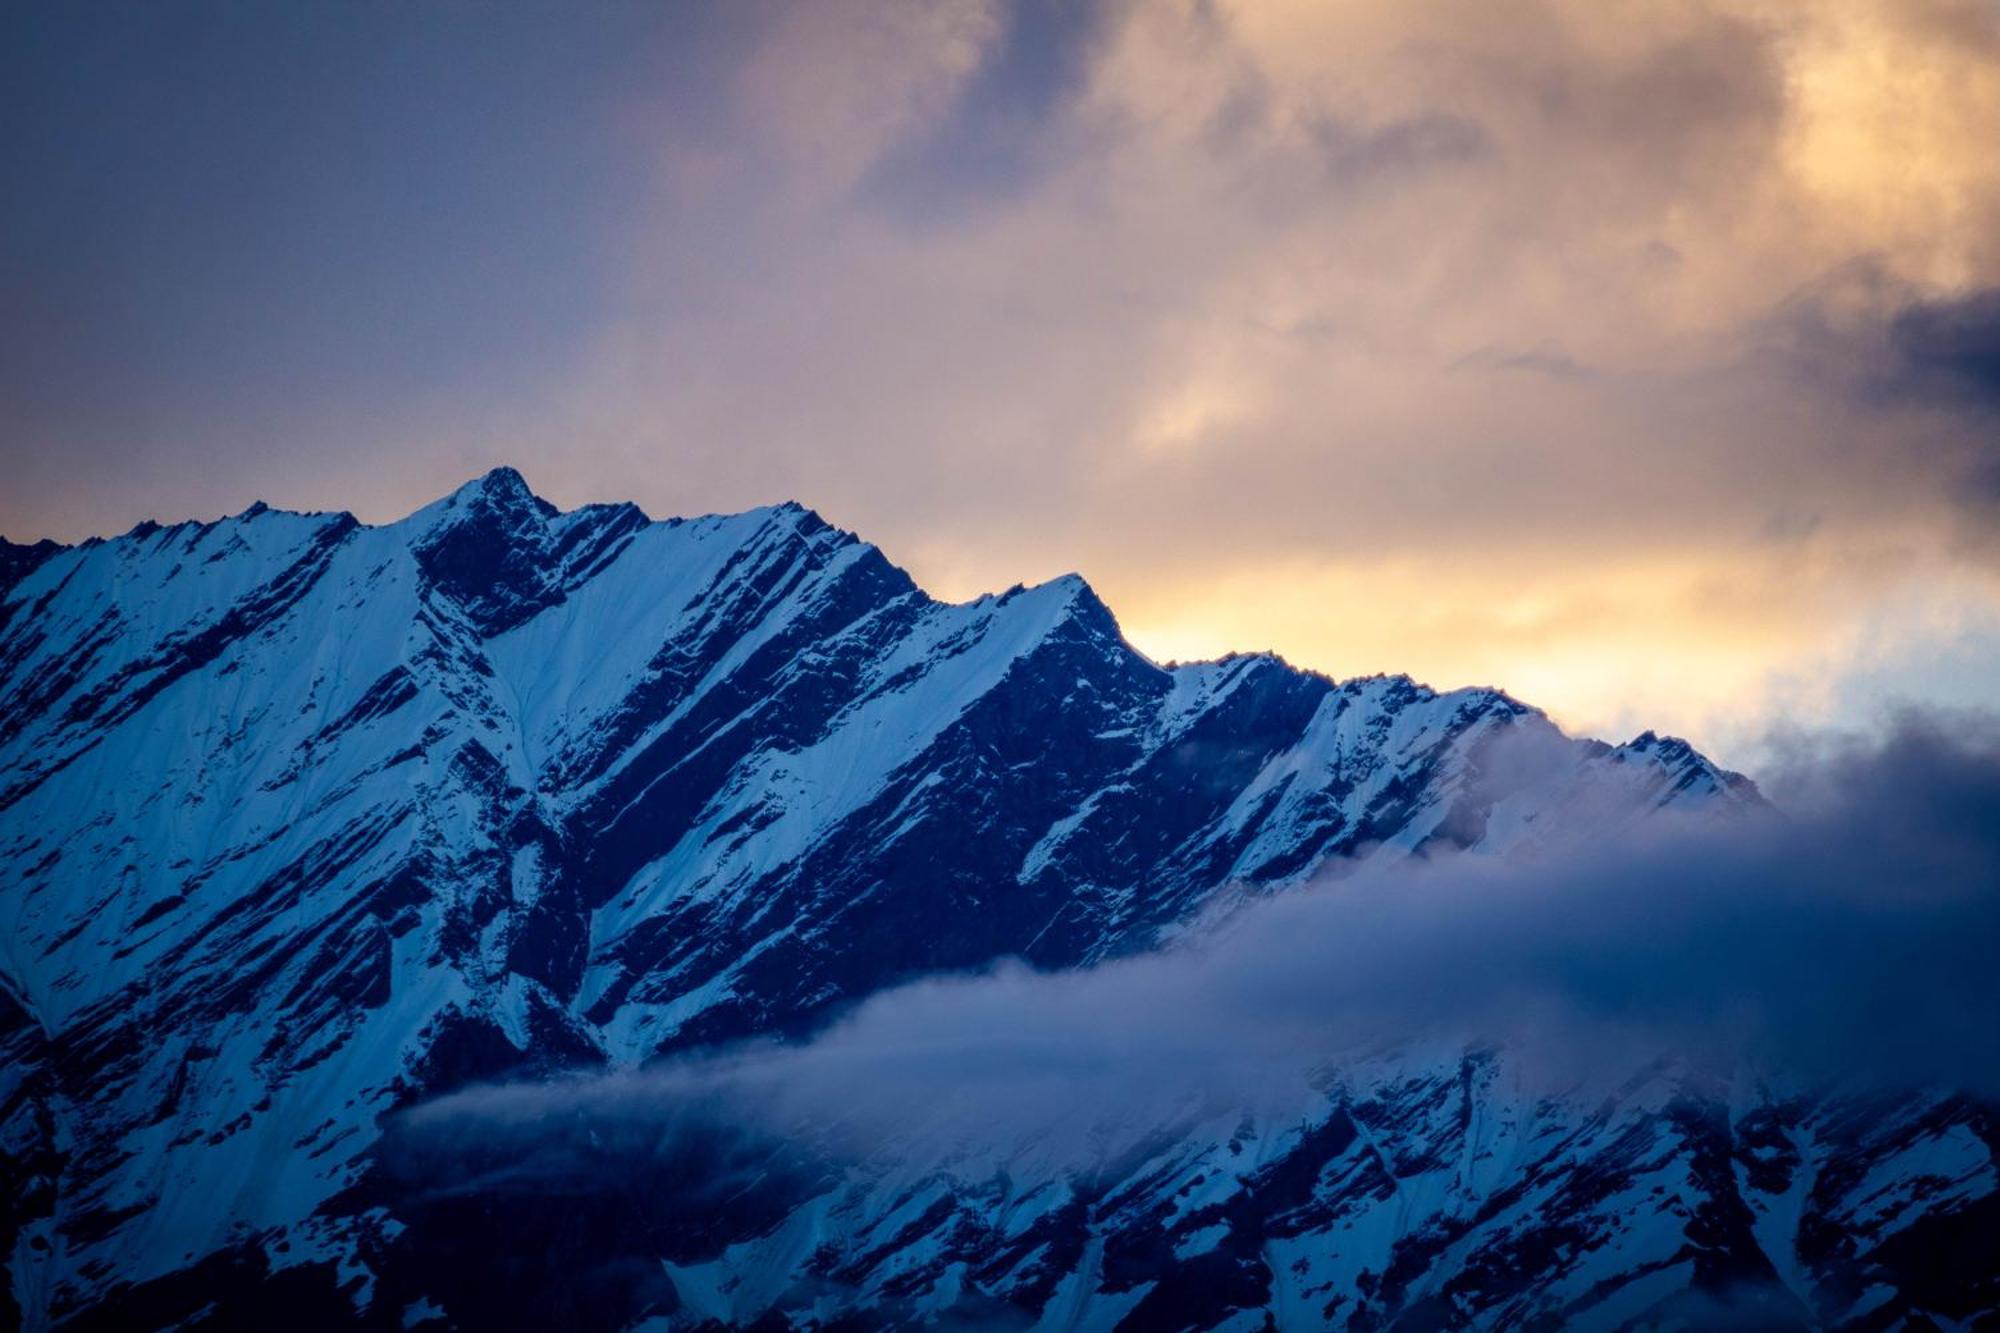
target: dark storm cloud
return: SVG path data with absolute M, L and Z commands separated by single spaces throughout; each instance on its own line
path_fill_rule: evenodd
M 1793 380 L 1852 403 L 1858 411 L 1886 420 L 1901 416 L 1926 422 L 1923 429 L 1875 436 L 1866 447 L 1879 469 L 1905 468 L 1934 478 L 1978 541 L 1987 537 L 2000 512 L 2000 287 L 1981 288 L 1950 297 L 1927 297 L 1870 258 L 1844 265 L 1794 294 L 1762 328 L 1746 364 L 1752 374 L 1775 363 Z
M 1348 876 L 1252 903 L 1174 949 L 1077 972 L 1041 974 L 1010 965 L 985 976 L 931 980 L 877 996 L 807 1045 L 680 1060 L 647 1073 L 467 1092 L 419 1109 L 404 1128 L 419 1142 L 485 1126 L 532 1160 L 536 1127 L 554 1123 L 662 1125 L 694 1112 L 869 1151 L 889 1139 L 904 1148 L 931 1135 L 1000 1152 L 1031 1140 L 1039 1153 L 1100 1152 L 1177 1116 L 1296 1108 L 1352 1062 L 1411 1045 L 1447 1055 L 1465 1043 L 1495 1043 L 1550 1090 L 1608 1088 L 1655 1059 L 1855 1089 L 1938 1083 L 2000 1096 L 2000 970 L 2000 727 L 1993 718 L 1910 716 L 1883 743 L 1793 741 L 1784 812 L 1725 822 L 1659 817 L 1639 835 L 1564 843 L 1526 861 L 1467 855 L 1396 866 L 1367 863 Z
M 1928 296 L 1869 256 L 1829 272 L 1792 294 L 1764 326 L 1761 344 L 1790 358 L 1789 369 L 1828 389 L 1858 391 L 1864 402 L 1878 409 L 1918 407 L 1975 414 L 2000 410 L 2000 287 L 1983 287 L 1949 296 Z
M 1990 410 L 2000 410 L 2000 288 L 1989 288 L 1949 298 L 1915 302 L 1897 314 L 1890 326 L 1890 344 L 1910 372 L 1930 378 L 1964 394 L 1968 400 Z

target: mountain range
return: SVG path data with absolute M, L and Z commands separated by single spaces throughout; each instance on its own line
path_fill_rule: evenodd
M 1172 666 L 1147 659 L 1078 576 L 953 604 L 932 598 L 874 547 L 797 505 L 656 521 L 628 503 L 559 511 L 503 467 L 394 524 L 265 508 L 69 546 L 0 546 L 0 1239 L 9 1258 L 0 1325 L 35 1328 L 910 1327 L 1132 1328 L 1649 1326 L 1991 1327 L 1996 1312 L 1996 1109 L 1961 1092 L 1849 1097 L 1653 1061 L 1588 1096 L 1548 1096 L 1504 1049 L 1397 1049 L 1330 1065 L 1307 1111 L 1194 1110 L 1082 1166 L 1006 1142 L 948 1151 L 881 1145 L 858 1157 L 704 1115 L 639 1150 L 557 1118 L 539 1127 L 575 1172 L 496 1170 L 513 1143 L 426 1154 L 404 1114 L 468 1087 L 667 1067 L 748 1042 L 800 1043 L 896 985 L 1016 961 L 1049 973 L 1180 947 L 1220 913 L 1354 863 L 1454 854 L 1511 857 L 1567 830 L 1638 827 L 1664 809 L 1716 820 L 1756 817 L 1763 797 L 1681 741 L 1646 733 L 1619 746 L 1567 737 L 1542 713 L 1490 688 L 1439 692 L 1401 676 L 1336 681 L 1262 654 Z

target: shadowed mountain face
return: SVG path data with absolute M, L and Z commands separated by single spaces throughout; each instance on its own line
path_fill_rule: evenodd
M 503 468 L 394 525 L 265 510 L 60 549 L 0 547 L 0 1155 L 13 1320 L 32 1326 L 503 1325 L 962 1320 L 1048 1327 L 1392 1324 L 1619 1321 L 1703 1300 L 1794 1323 L 1992 1310 L 1994 1293 L 1951 1280 L 1936 1247 L 1967 1243 L 1966 1210 L 1992 1207 L 1991 1111 L 1955 1097 L 1874 1106 L 1720 1088 L 1652 1069 L 1588 1108 L 1524 1094 L 1495 1054 L 1419 1056 L 1342 1075 L 1303 1124 L 1191 1119 L 1113 1163 L 1034 1178 L 1015 1164 L 855 1167 L 805 1141 L 759 1145 L 741 1125 L 704 1121 L 636 1164 L 522 1185 L 455 1157 L 413 1155 L 385 1115 L 468 1083 L 643 1062 L 719 1041 L 802 1034 L 886 985 L 1011 957 L 1067 968 L 1163 944 L 1229 897 L 1292 885 L 1339 857 L 1506 851 L 1582 823 L 1615 827 L 1665 805 L 1726 815 L 1759 799 L 1679 741 L 1577 742 L 1497 691 L 1434 692 L 1401 677 L 1334 682 L 1262 655 L 1162 668 L 1125 645 L 1107 608 L 1074 576 L 960 605 L 931 600 L 875 549 L 796 506 L 655 522 L 628 504 L 558 512 Z

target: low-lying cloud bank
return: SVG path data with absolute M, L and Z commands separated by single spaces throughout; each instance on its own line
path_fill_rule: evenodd
M 1457 855 L 1397 863 L 1364 862 L 1304 888 L 1260 898 L 1206 924 L 1175 949 L 1049 975 L 1006 963 L 981 976 L 931 979 L 873 997 L 813 1041 L 675 1061 L 643 1072 L 461 1092 L 416 1109 L 397 1127 L 402 1148 L 477 1140 L 495 1152 L 480 1169 L 559 1173 L 562 1144 L 661 1152 L 691 1142 L 746 1153 L 740 1134 L 857 1153 L 927 1141 L 979 1151 L 1101 1155 L 1182 1116 L 1284 1110 L 1317 1097 L 1347 1069 L 1400 1049 L 1496 1045 L 1553 1092 L 1592 1089 L 1661 1057 L 1808 1085 L 1896 1086 L 1937 1083 L 2000 1096 L 2000 720 L 1912 714 L 1881 743 L 1794 741 L 1773 811 L 1728 821 L 1660 816 L 1614 840 L 1574 837 L 1520 859 Z

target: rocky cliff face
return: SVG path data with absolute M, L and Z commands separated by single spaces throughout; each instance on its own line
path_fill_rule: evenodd
M 1163 668 L 1126 646 L 1108 609 L 1074 576 L 960 605 L 931 600 L 875 549 L 796 506 L 655 522 L 627 504 L 558 512 L 501 469 L 394 525 L 264 509 L 62 549 L 8 547 L 0 588 L 0 1222 L 17 1318 L 30 1326 L 503 1323 L 529 1309 L 584 1325 L 956 1317 L 1054 1326 L 1485 1322 L 1620 1318 L 1746 1289 L 1788 1317 L 1887 1323 L 1917 1309 L 1961 1318 L 1995 1308 L 1994 1292 L 1938 1266 L 1935 1246 L 1992 1240 L 1992 1112 L 1960 1097 L 1869 1107 L 1648 1071 L 1591 1106 L 1512 1093 L 1503 1055 L 1448 1053 L 1329 1072 L 1319 1111 L 1285 1124 L 1189 1122 L 1127 1160 L 1035 1179 L 997 1159 L 958 1167 L 839 1163 L 800 1143 L 696 1207 L 680 1178 L 535 1200 L 389 1170 L 384 1115 L 465 1083 L 642 1062 L 712 1042 L 801 1033 L 888 984 L 1010 957 L 1063 968 L 1160 945 L 1223 897 L 1282 889 L 1337 858 L 1455 848 L 1498 853 L 1575 824 L 1639 820 L 1661 805 L 1727 811 L 1759 800 L 1747 783 L 1651 733 L 1621 747 L 1565 738 L 1540 714 L 1492 690 L 1437 693 L 1401 677 L 1334 682 L 1261 655 Z M 726 1133 L 701 1176 L 732 1179 Z

